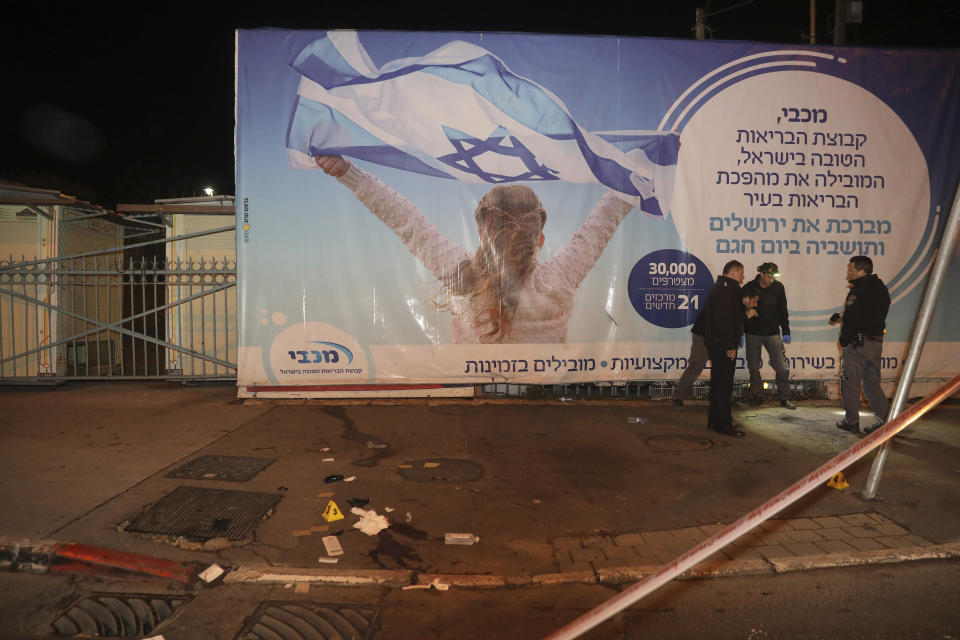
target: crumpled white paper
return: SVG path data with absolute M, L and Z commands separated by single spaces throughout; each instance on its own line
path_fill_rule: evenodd
M 361 517 L 360 520 L 353 524 L 353 527 L 358 529 L 364 533 L 372 536 L 389 527 L 389 522 L 385 516 L 378 515 L 375 510 L 365 510 L 358 507 L 353 507 L 350 512 Z

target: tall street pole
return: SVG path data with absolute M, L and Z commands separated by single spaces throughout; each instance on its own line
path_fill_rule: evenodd
M 937 300 L 953 254 L 960 225 L 960 185 L 958 185 L 950 215 L 947 221 L 935 261 L 915 323 L 914 329 L 910 339 L 910 345 L 893 401 L 888 414 L 888 420 L 895 418 L 902 410 L 907 398 L 918 364 L 925 340 L 935 309 Z M 870 470 L 863 494 L 865 499 L 873 499 L 876 495 L 878 486 L 889 452 L 890 440 L 884 443 L 875 458 Z

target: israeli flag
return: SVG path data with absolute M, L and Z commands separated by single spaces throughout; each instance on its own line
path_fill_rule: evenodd
M 669 208 L 680 138 L 675 132 L 635 131 L 588 132 L 579 126 L 560 99 L 545 88 L 511 72 L 501 60 L 480 46 L 455 40 L 424 56 L 394 60 L 377 69 L 353 31 L 331 31 L 302 49 L 290 65 L 302 75 L 287 134 L 288 157 L 293 168 L 316 169 L 313 156 L 338 154 L 430 176 L 489 183 L 558 180 L 576 183 L 602 183 L 649 214 L 662 216 Z

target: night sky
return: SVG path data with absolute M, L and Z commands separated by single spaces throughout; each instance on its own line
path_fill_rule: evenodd
M 487 2 L 468 5 L 485 10 L 483 15 L 463 15 L 464 3 L 408 2 L 377 8 L 367 3 L 347 2 L 339 9 L 274 8 L 265 14 L 262 4 L 247 14 L 155 4 L 128 13 L 76 6 L 68 10 L 37 9 L 7 25 L 0 39 L 3 85 L 0 119 L 0 180 L 59 190 L 111 209 L 119 203 L 151 203 L 154 199 L 201 195 L 201 188 L 212 185 L 218 193 L 234 194 L 234 29 L 268 27 L 312 29 L 336 28 L 544 32 L 692 38 L 696 5 L 707 5 L 708 38 L 800 44 L 809 42 L 810 0 L 731 0 L 654 2 L 627 2 Z M 848 26 L 847 44 L 875 47 L 957 47 L 960 43 L 960 0 L 863 0 L 863 24 Z M 817 44 L 831 44 L 834 0 L 817 0 Z

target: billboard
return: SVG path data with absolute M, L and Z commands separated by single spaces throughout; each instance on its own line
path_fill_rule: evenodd
M 752 275 L 760 263 L 775 262 L 786 288 L 793 339 L 787 353 L 795 379 L 836 377 L 839 360 L 836 331 L 826 320 L 844 304 L 848 258 L 868 254 L 893 297 L 883 361 L 885 377 L 895 377 L 960 174 L 958 52 L 785 46 L 751 43 L 498 33 L 305 31 L 265 30 L 237 31 L 237 188 L 240 347 L 238 381 L 240 387 L 501 382 L 549 383 L 674 378 L 685 368 L 691 326 L 724 262 L 738 258 Z M 928 340 L 941 344 L 923 356 L 919 377 L 953 376 L 960 349 L 960 326 L 948 320 L 960 307 L 960 278 L 948 278 Z

